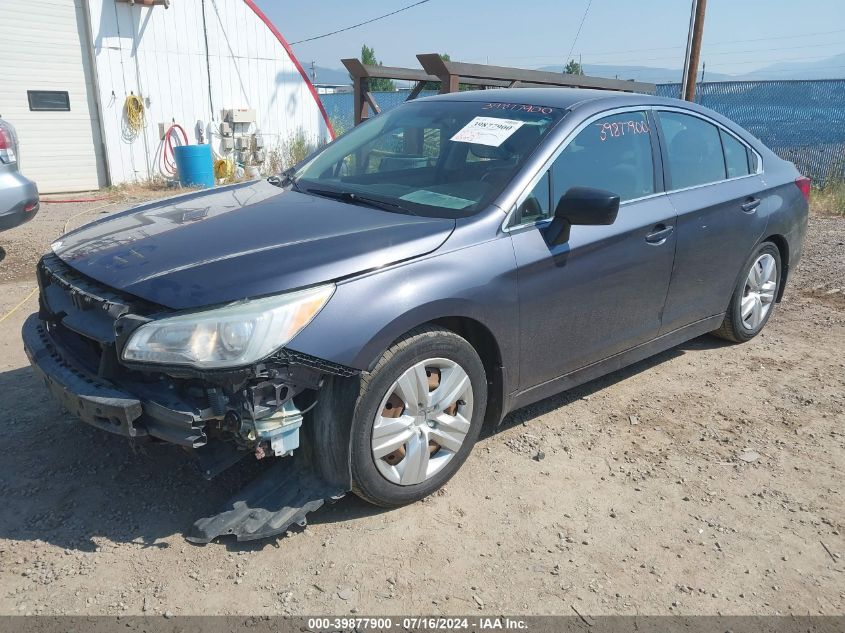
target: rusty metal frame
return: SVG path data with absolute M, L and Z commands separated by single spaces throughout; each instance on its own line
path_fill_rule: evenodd
M 369 87 L 370 79 L 381 78 L 416 82 L 414 86 L 407 97 L 406 102 L 417 98 L 428 82 L 440 83 L 440 79 L 436 76 L 427 73 L 421 69 L 417 69 L 376 65 L 364 65 L 358 58 L 348 58 L 341 61 L 353 79 L 354 110 L 354 123 L 357 125 L 368 118 L 370 108 L 375 114 L 379 114 L 381 110 Z M 489 81 L 467 78 L 462 84 L 484 87 L 507 87 L 509 83 L 502 81 Z
M 439 78 L 441 82 L 441 93 L 447 93 L 459 90 L 459 86 L 470 81 L 482 82 L 486 85 L 505 83 L 509 87 L 569 87 L 653 94 L 657 88 L 654 84 L 631 81 L 516 68 L 448 61 L 444 60 L 437 54 L 418 54 L 417 58 L 426 72 Z
M 370 80 L 381 78 L 416 82 L 405 101 L 416 99 L 428 82 L 441 83 L 440 94 L 458 92 L 463 84 L 482 88 L 551 87 L 571 87 L 653 94 L 656 88 L 655 84 L 515 68 L 445 61 L 437 53 L 416 55 L 423 69 L 416 69 L 375 65 L 364 65 L 358 58 L 349 58 L 341 60 L 353 79 L 354 119 L 355 126 L 370 117 L 370 108 L 376 116 L 382 111 L 370 89 Z

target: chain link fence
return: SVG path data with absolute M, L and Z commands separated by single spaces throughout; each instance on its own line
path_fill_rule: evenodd
M 703 83 L 698 87 L 696 101 L 728 117 L 753 134 L 781 157 L 792 162 L 817 185 L 845 180 L 845 80 L 757 81 Z M 677 98 L 680 93 L 680 84 L 662 84 L 657 86 L 656 95 Z
M 697 101 L 733 120 L 753 134 L 780 156 L 794 163 L 819 186 L 827 182 L 845 180 L 845 80 L 814 80 L 810 81 L 754 81 L 705 83 L 700 85 L 697 92 Z M 339 93 L 320 96 L 330 117 L 342 132 L 353 125 L 353 94 Z M 407 97 L 408 91 L 375 93 L 383 112 L 401 104 Z M 680 84 L 659 84 L 656 95 L 677 98 L 680 93 Z M 436 93 L 425 91 L 422 96 Z

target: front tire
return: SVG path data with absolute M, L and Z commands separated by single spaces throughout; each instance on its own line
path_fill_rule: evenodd
M 779 248 L 770 242 L 763 242 L 755 250 L 747 261 L 743 269 L 745 273 L 736 286 L 722 324 L 713 334 L 730 341 L 739 343 L 748 341 L 758 335 L 771 317 L 780 288 L 782 278 L 781 271 L 781 260 Z
M 483 364 L 476 351 L 467 341 L 451 331 L 424 325 L 408 333 L 385 352 L 372 372 L 362 378 L 352 426 L 351 457 L 353 492 L 370 503 L 385 507 L 396 507 L 414 502 L 427 496 L 443 486 L 463 464 L 476 441 L 484 420 L 487 398 L 487 379 Z

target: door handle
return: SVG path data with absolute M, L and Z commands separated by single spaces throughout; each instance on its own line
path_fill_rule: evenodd
M 674 230 L 674 226 L 666 226 L 663 224 L 657 224 L 654 228 L 645 238 L 647 243 L 654 245 L 662 245 L 667 240 Z
M 745 202 L 741 204 L 741 209 L 746 213 L 752 213 L 761 205 L 761 200 L 756 198 L 751 197 Z

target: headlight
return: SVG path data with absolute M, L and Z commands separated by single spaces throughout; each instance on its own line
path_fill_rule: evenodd
M 326 303 L 334 291 L 334 284 L 311 289 L 229 305 L 221 308 L 152 321 L 133 332 L 123 351 L 122 358 L 129 361 L 183 365 L 190 365 L 199 368 L 219 368 L 245 365 L 259 361 L 287 343 L 310 322 Z

